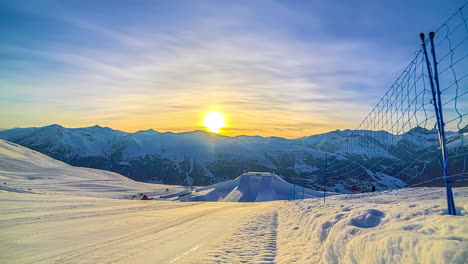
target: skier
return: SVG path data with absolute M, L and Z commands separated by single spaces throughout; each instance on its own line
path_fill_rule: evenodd
M 372 186 L 372 192 L 375 192 L 376 190 L 376 188 L 373 184 Z
M 352 190 L 351 190 L 353 194 L 356 194 L 357 192 L 357 187 L 356 186 L 352 186 Z

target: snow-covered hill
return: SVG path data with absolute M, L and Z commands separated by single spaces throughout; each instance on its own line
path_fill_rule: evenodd
M 56 160 L 37 152 L 7 141 L 0 139 L 0 190 L 4 190 L 12 192 L 29 193 L 58 193 L 67 195 L 97 197 L 128 198 L 143 192 L 154 195 L 160 195 L 165 193 L 168 187 L 174 192 L 181 191 L 185 188 L 182 187 L 143 183 L 134 181 L 117 173 L 89 168 L 74 167 Z
M 127 133 L 109 128 L 96 126 L 84 128 L 67 128 L 57 125 L 43 127 L 8 129 L 0 132 L 0 137 L 37 151 L 72 165 L 113 171 L 139 181 L 152 182 L 160 182 L 168 184 L 207 185 L 236 178 L 244 171 L 273 171 L 282 176 L 289 182 L 307 186 L 313 189 L 322 188 L 323 181 L 319 173 L 327 153 L 329 167 L 327 183 L 329 191 L 349 191 L 352 185 L 366 183 L 365 189 L 374 184 L 379 190 L 404 186 L 405 182 L 414 183 L 414 176 L 419 167 L 425 166 L 426 170 L 416 180 L 421 181 L 433 178 L 438 172 L 437 160 L 432 160 L 433 164 L 425 164 L 425 160 L 416 162 L 423 152 L 430 156 L 435 156 L 439 153 L 437 134 L 435 130 L 427 130 L 423 128 L 415 128 L 402 135 L 393 135 L 383 131 L 368 131 L 338 130 L 323 134 L 296 139 L 287 139 L 275 137 L 244 136 L 230 137 L 199 131 L 180 133 L 162 133 L 152 130 Z M 449 146 L 458 147 L 457 141 L 461 134 L 449 132 Z M 453 161 L 454 167 L 463 165 L 462 156 Z M 345 172 L 352 172 L 356 179 L 351 179 Z

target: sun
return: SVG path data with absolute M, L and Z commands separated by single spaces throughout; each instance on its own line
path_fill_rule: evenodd
M 217 133 L 219 133 L 221 128 L 222 128 L 226 126 L 225 121 L 223 115 L 217 112 L 210 112 L 210 113 L 206 115 L 204 120 L 203 125 L 208 128 L 210 132 Z

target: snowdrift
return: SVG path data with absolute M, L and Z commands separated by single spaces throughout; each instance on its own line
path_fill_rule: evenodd
M 447 215 L 447 207 L 445 199 L 445 188 L 410 188 L 398 190 L 371 193 L 338 195 L 328 198 L 325 203 L 314 200 L 288 202 L 279 207 L 280 237 L 278 245 L 282 250 L 282 255 L 275 259 L 282 263 L 467 263 L 468 252 L 468 234 L 467 230 L 468 222 L 468 188 L 454 188 L 454 193 L 457 216 Z
M 196 189 L 196 190 L 193 194 L 181 197 L 181 200 L 186 201 L 211 201 L 234 202 L 260 202 L 278 200 L 287 200 L 323 197 L 323 193 L 315 191 L 295 185 L 291 184 L 287 182 L 279 176 L 275 174 L 263 172 L 249 172 L 244 174 L 233 180 L 212 185 Z

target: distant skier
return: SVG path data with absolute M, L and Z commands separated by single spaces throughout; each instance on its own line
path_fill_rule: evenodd
M 372 192 L 375 192 L 376 190 L 376 188 L 373 184 L 372 188 Z
M 352 186 L 352 190 L 351 190 L 353 194 L 356 194 L 357 192 L 357 187 L 356 186 Z

